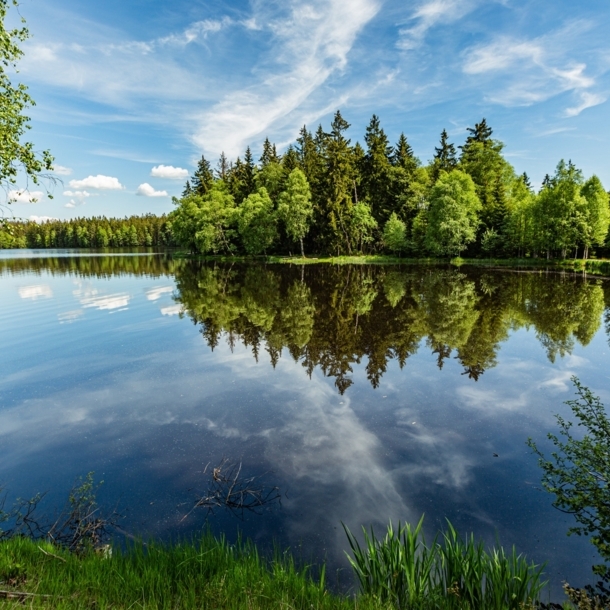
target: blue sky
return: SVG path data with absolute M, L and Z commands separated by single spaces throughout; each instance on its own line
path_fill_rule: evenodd
M 13 204 L 15 215 L 66 218 L 104 214 L 113 216 L 168 212 L 202 152 L 215 164 L 222 149 L 233 159 L 250 144 L 257 158 L 266 135 L 282 149 L 295 138 L 302 124 L 327 126 L 337 107 L 351 124 L 351 139 L 361 141 L 370 116 L 375 112 L 393 142 L 403 130 L 423 163 L 431 158 L 443 127 L 458 146 L 464 141 L 466 129 L 485 116 L 518 172 L 527 171 L 536 186 L 561 158 L 569 158 L 588 175 L 596 173 L 610 189 L 608 154 L 610 139 L 610 3 L 606 0 L 589 0 L 580 3 L 564 0 L 313 0 L 309 1 L 105 0 L 22 0 L 20 11 L 27 21 L 32 37 L 25 45 L 19 75 L 36 101 L 30 137 L 39 149 L 49 148 L 55 156 L 61 182 L 54 189 L 55 199 Z

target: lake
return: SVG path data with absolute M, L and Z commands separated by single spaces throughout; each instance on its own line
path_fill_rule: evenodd
M 425 513 L 425 529 L 430 538 L 448 519 L 459 529 L 516 548 L 538 563 L 545 561 L 555 597 L 565 578 L 575 587 L 592 581 L 589 568 L 598 558 L 588 540 L 565 534 L 574 519 L 551 507 L 552 497 L 540 489 L 540 469 L 525 440 L 532 436 L 547 453 L 546 432 L 556 431 L 555 414 L 571 417 L 564 401 L 573 397 L 573 374 L 610 405 L 610 354 L 603 316 L 610 306 L 610 280 L 551 272 L 420 265 L 380 266 L 192 263 L 172 260 L 169 254 L 110 255 L 75 251 L 0 251 L 0 323 L 3 346 L 0 388 L 0 483 L 11 498 L 46 491 L 49 509 L 62 503 L 76 478 L 94 470 L 97 480 L 105 480 L 98 497 L 104 508 L 118 506 L 126 515 L 120 527 L 129 534 L 177 539 L 207 526 L 233 540 L 239 531 L 267 549 L 275 542 L 306 561 L 327 561 L 331 586 L 343 589 L 354 584 L 344 556 L 347 545 L 342 522 L 353 531 L 372 524 L 380 534 L 389 520 L 416 521 Z M 264 494 L 278 488 L 282 503 L 270 501 L 254 512 L 194 507 L 208 493 L 223 459 L 242 467 L 241 474 Z

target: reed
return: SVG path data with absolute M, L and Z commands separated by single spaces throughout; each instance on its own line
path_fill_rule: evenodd
M 447 529 L 428 546 L 425 541 L 422 529 L 423 517 L 416 526 L 398 524 L 396 531 L 390 523 L 384 538 L 377 538 L 373 530 L 364 531 L 364 546 L 360 545 L 354 535 L 344 525 L 353 557 L 347 556 L 357 576 L 363 593 L 383 603 L 389 603 L 401 610 L 442 608 L 460 610 L 521 610 L 535 607 L 546 584 L 542 579 L 543 566 L 531 564 L 513 548 L 509 554 L 500 547 L 487 551 L 481 541 L 476 541 L 473 535 L 461 538 L 449 522 Z

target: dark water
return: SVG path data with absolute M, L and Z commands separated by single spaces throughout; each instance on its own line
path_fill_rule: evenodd
M 554 414 L 571 415 L 563 402 L 574 395 L 570 380 L 574 374 L 610 405 L 609 351 L 603 318 L 610 301 L 610 282 L 571 275 L 415 266 L 192 265 L 161 255 L 117 256 L 3 252 L 0 259 L 0 319 L 2 350 L 0 393 L 0 481 L 13 497 L 50 489 L 49 503 L 60 502 L 76 477 L 93 470 L 105 482 L 99 499 L 108 506 L 118 502 L 128 512 L 122 528 L 137 534 L 171 537 L 188 534 L 206 524 L 206 512 L 197 509 L 184 519 L 211 479 L 201 471 L 225 458 L 242 461 L 244 476 L 263 476 L 262 483 L 282 490 L 282 505 L 241 520 L 222 511 L 208 518 L 212 528 L 234 538 L 238 529 L 267 547 L 275 540 L 307 560 L 327 560 L 331 573 L 345 567 L 343 522 L 353 530 L 372 523 L 380 532 L 389 519 L 417 521 L 423 512 L 430 535 L 448 519 L 459 529 L 516 547 L 537 562 L 545 562 L 555 595 L 566 578 L 575 586 L 588 583 L 595 554 L 588 540 L 564 534 L 573 520 L 551 507 L 551 497 L 539 489 L 540 471 L 525 442 L 530 435 L 548 450 L 543 437 L 555 428 Z M 347 569 L 339 574 L 340 585 L 351 584 Z

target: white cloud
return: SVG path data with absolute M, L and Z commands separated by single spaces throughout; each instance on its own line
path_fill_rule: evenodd
M 48 216 L 44 216 L 30 215 L 29 220 L 37 223 L 40 224 L 51 221 L 56 220 L 58 220 L 56 218 Z
M 575 116 L 587 108 L 603 103 L 606 97 L 588 90 L 596 86 L 596 77 L 587 72 L 587 64 L 575 61 L 572 57 L 566 57 L 566 50 L 578 46 L 579 37 L 588 30 L 588 24 L 577 22 L 559 30 L 536 38 L 526 39 L 503 35 L 497 36 L 490 42 L 471 47 L 464 52 L 463 73 L 473 76 L 488 90 L 487 100 L 507 106 L 526 105 L 542 102 L 561 93 L 573 92 L 578 100 L 576 105 L 567 109 L 564 114 L 568 117 Z
M 169 179 L 175 179 L 175 180 L 187 178 L 189 174 L 188 170 L 183 168 L 161 165 L 159 165 L 152 168 L 150 175 L 154 177 Z
M 90 188 L 100 190 L 121 190 L 125 188 L 116 177 L 105 176 L 98 174 L 96 177 L 91 175 L 84 179 L 80 180 L 71 180 L 68 184 L 74 189 L 81 189 Z
M 153 197 L 167 197 L 168 195 L 167 191 L 164 190 L 162 191 L 155 190 L 151 185 L 147 183 L 143 183 L 137 188 L 136 195 L 140 196 Z
M 474 0 L 430 0 L 421 4 L 415 11 L 409 20 L 415 22 L 411 27 L 403 28 L 399 30 L 399 40 L 396 46 L 401 50 L 411 50 L 421 45 L 427 32 L 437 24 L 446 24 L 457 20 L 463 17 L 475 7 L 476 3 Z
M 89 192 L 85 191 L 73 191 L 67 190 L 63 192 L 63 195 L 69 197 L 75 197 L 81 199 L 90 197 L 91 195 Z
M 173 34 L 169 36 L 158 39 L 157 43 L 163 45 L 168 44 L 184 46 L 197 41 L 206 39 L 210 33 L 216 33 L 229 26 L 234 23 L 229 17 L 225 17 L 221 20 L 208 19 L 195 22 L 179 34 Z
M 54 165 L 53 170 L 55 174 L 64 176 L 71 175 L 73 171 L 72 169 L 64 166 L 58 165 Z
M 10 190 L 8 194 L 8 200 L 17 203 L 37 203 L 44 197 L 44 193 L 41 191 L 30 191 L 27 189 L 20 190 Z
M 270 127 L 281 125 L 295 109 L 299 108 L 331 75 L 346 69 L 348 55 L 360 31 L 378 12 L 380 5 L 376 0 L 316 0 L 306 5 L 294 0 L 279 7 L 274 4 L 257 4 L 256 23 L 265 23 L 271 32 L 273 50 L 269 64 L 258 66 L 256 70 L 257 82 L 249 87 L 229 92 L 222 100 L 198 117 L 200 126 L 193 138 L 195 144 L 207 152 L 216 154 L 223 150 L 231 157 L 242 153 L 245 144 L 255 137 L 267 132 Z
M 64 205 L 65 208 L 72 209 L 80 205 L 79 203 L 74 201 L 70 201 Z
M 36 300 L 40 298 L 53 298 L 53 293 L 51 287 L 47 285 L 33 285 L 29 286 L 19 287 L 18 292 L 19 296 L 23 299 L 27 299 Z
M 565 114 L 568 117 L 573 117 L 578 115 L 585 109 L 599 105 L 605 102 L 607 99 L 606 97 L 598 94 L 590 93 L 585 91 L 580 94 L 581 102 L 577 106 L 566 109 Z

